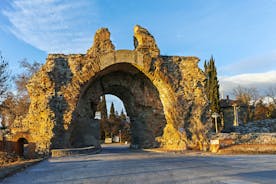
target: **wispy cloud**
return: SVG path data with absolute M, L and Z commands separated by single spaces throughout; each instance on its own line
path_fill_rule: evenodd
M 12 8 L 3 10 L 2 14 L 7 17 L 10 23 L 9 30 L 12 33 L 18 38 L 35 47 L 49 53 L 55 52 L 72 53 L 85 52 L 91 44 L 94 32 L 96 28 L 95 24 L 98 18 L 97 15 L 97 9 L 96 4 L 89 0 L 71 0 L 67 1 L 55 0 L 15 0 L 10 3 L 11 7 Z
M 235 88 L 240 85 L 240 86 L 245 87 L 252 87 L 256 88 L 261 92 L 262 92 L 266 91 L 269 87 L 274 86 L 276 86 L 276 70 L 271 71 L 262 73 L 252 73 L 246 74 L 236 75 L 229 77 L 219 77 L 220 87 L 221 92 L 226 95 L 227 94 L 231 94 L 231 93 L 233 90 Z
M 226 66 L 219 68 L 219 72 L 222 73 L 227 73 L 231 75 L 235 75 L 243 73 L 249 73 L 262 72 L 272 70 L 276 70 L 276 64 L 275 66 L 276 60 L 276 50 L 274 50 L 261 54 L 249 57 L 249 58 L 242 59 L 236 62 L 234 62 Z

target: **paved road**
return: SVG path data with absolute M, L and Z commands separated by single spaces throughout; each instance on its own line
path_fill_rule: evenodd
M 109 146 L 104 148 L 102 154 L 92 155 L 84 155 L 61 158 L 51 158 L 35 165 L 2 181 L 2 183 L 22 183 L 26 184 L 35 183 L 109 183 L 135 183 L 139 184 L 152 183 L 214 183 L 231 184 L 266 183 L 271 184 L 276 183 L 276 155 L 222 156 L 191 154 L 156 153 L 139 151 L 131 151 L 123 146 Z

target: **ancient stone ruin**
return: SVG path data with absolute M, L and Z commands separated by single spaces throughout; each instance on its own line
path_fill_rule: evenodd
M 207 114 L 208 110 L 208 102 L 204 90 L 205 75 L 198 66 L 199 59 L 195 57 L 162 56 L 153 36 L 144 28 L 135 25 L 134 32 L 134 50 L 116 50 L 110 39 L 110 32 L 105 28 L 100 29 L 96 32 L 93 45 L 85 54 L 49 54 L 45 64 L 32 78 L 27 86 L 31 100 L 31 104 L 27 116 L 20 122 L 21 127 L 13 130 L 12 137 L 23 138 L 34 145 L 30 150 L 37 154 L 49 154 L 49 149 L 92 146 L 100 147 L 99 138 L 99 122 L 94 117 L 97 105 L 102 95 L 107 94 L 112 94 L 119 97 L 124 103 L 127 113 L 130 117 L 131 124 L 132 140 L 131 144 L 141 148 L 161 147 L 165 149 L 176 150 L 184 150 L 190 148 L 204 150 L 208 148 L 208 140 L 207 136 L 211 125 Z

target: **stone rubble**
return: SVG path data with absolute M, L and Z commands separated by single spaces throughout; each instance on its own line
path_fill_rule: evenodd
M 276 119 L 266 119 L 264 120 L 260 120 L 252 122 L 249 122 L 245 124 L 241 124 L 237 127 L 234 127 L 233 131 L 240 133 L 267 133 L 276 132 Z

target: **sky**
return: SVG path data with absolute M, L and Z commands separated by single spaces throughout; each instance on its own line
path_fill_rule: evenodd
M 9 63 L 12 73 L 21 72 L 17 62 L 25 58 L 31 62 L 36 61 L 44 63 L 48 53 L 85 53 L 91 47 L 95 31 L 102 27 L 107 27 L 111 33 L 111 39 L 117 49 L 133 49 L 133 27 L 138 24 L 148 29 L 155 38 L 162 55 L 196 56 L 200 58 L 199 66 L 202 68 L 204 60 L 208 60 L 212 54 L 215 59 L 222 93 L 224 96 L 231 93 L 232 89 L 239 85 L 246 87 L 255 87 L 262 91 L 271 86 L 276 86 L 276 0 L 201 0 L 142 0 L 136 1 L 120 0 L 5 0 L 0 0 L 0 51 Z

